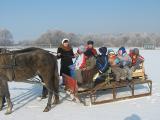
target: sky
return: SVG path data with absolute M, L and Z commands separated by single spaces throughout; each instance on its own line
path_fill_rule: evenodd
M 15 40 L 20 41 L 20 40 L 35 39 L 39 37 L 40 35 L 48 30 L 61 30 L 67 32 L 71 32 L 79 34 L 89 34 L 94 33 L 98 34 L 107 33 L 132 32 L 160 32 L 160 0 L 0 0 L 0 28 L 5 28 L 11 31 Z

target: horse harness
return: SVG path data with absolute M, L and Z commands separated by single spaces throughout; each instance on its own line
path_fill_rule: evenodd
M 0 69 L 10 69 L 12 72 L 12 79 L 10 80 L 15 80 L 15 71 L 14 71 L 18 65 L 16 63 L 16 57 L 14 53 L 12 52 L 8 53 L 0 53 L 3 55 L 10 55 L 11 61 L 11 63 L 4 65 L 0 65 Z

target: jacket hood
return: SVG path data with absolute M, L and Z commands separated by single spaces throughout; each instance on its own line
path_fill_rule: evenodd
M 105 47 L 101 47 L 100 49 L 99 47 L 99 51 L 102 55 L 106 55 L 107 51 L 107 48 Z

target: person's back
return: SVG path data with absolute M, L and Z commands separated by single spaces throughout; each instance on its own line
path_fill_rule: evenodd
M 104 82 L 108 74 L 107 73 L 108 68 L 109 70 L 109 65 L 107 52 L 107 48 L 106 47 L 103 47 L 99 48 L 100 55 L 97 56 L 96 64 L 97 70 L 98 68 L 99 73 L 96 74 L 99 74 L 97 78 L 95 78 L 95 85 L 100 84 L 98 83 Z
M 106 53 L 107 53 L 107 48 L 106 47 L 103 47 L 99 48 L 99 51 L 101 54 L 97 56 L 96 65 L 99 71 L 99 72 L 104 73 L 106 72 L 109 67 L 108 56 Z

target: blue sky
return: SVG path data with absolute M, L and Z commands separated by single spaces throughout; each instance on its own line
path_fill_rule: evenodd
M 34 39 L 38 37 L 43 33 L 50 29 L 55 29 L 62 30 L 66 32 L 72 32 L 80 34 L 96 33 L 100 34 L 100 33 L 135 32 L 160 32 L 160 0 L 0 0 L 0 28 L 5 28 L 9 29 L 12 33 L 15 40 Z

